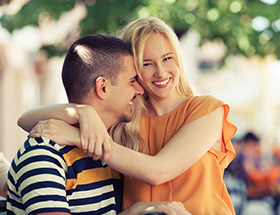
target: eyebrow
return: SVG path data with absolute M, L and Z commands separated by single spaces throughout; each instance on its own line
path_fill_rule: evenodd
M 138 75 L 136 75 L 132 77 L 128 80 L 133 80 L 133 79 L 137 80 Z
M 167 53 L 162 55 L 161 58 L 163 58 L 169 55 L 173 54 L 173 52 L 169 52 Z M 145 59 L 142 61 L 151 61 L 151 59 Z

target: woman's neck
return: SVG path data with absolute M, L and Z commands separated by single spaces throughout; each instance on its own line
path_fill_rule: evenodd
M 165 99 L 150 99 L 150 97 L 147 101 L 147 114 L 152 117 L 161 116 L 165 115 L 172 112 L 184 102 L 185 102 L 188 97 L 178 95 L 176 96 L 172 96 L 171 98 Z

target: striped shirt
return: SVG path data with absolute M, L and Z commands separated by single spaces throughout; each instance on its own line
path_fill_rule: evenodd
M 83 152 L 75 146 L 68 146 L 62 147 L 47 138 L 29 138 L 18 151 L 11 165 L 8 175 L 8 183 L 7 214 L 30 214 L 30 215 L 47 212 L 67 212 L 73 214 L 85 215 L 102 214 L 115 214 L 120 212 L 122 195 L 122 181 L 120 175 L 108 166 L 103 167 L 100 160 L 95 161 L 90 158 Z

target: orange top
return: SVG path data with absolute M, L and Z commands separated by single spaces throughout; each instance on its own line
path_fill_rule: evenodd
M 185 124 L 199 118 L 212 112 L 222 105 L 224 108 L 224 115 L 222 136 L 223 138 L 222 153 L 212 148 L 198 161 L 189 169 L 174 179 L 158 186 L 152 186 L 134 179 L 127 177 L 124 178 L 124 209 L 135 203 L 141 201 L 181 201 L 184 205 L 186 209 L 194 215 L 230 215 L 235 214 L 234 209 L 225 185 L 222 178 L 225 169 L 235 156 L 235 152 L 230 140 L 234 135 L 236 131 L 236 127 L 232 123 L 228 116 L 229 110 L 229 106 L 221 101 L 211 96 L 196 96 L 188 99 L 171 113 L 158 117 L 150 117 L 146 115 L 143 116 L 140 127 L 140 133 L 146 143 L 145 150 L 145 154 L 153 155 L 157 154 L 179 129 Z

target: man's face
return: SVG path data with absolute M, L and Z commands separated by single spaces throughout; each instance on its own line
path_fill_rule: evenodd
M 119 73 L 116 85 L 111 85 L 110 96 L 109 101 L 111 108 L 112 113 L 116 122 L 116 123 L 121 122 L 127 122 L 131 121 L 132 117 L 132 102 L 136 95 L 142 95 L 144 92 L 143 88 L 139 84 L 136 79 L 137 75 L 134 64 L 133 57 L 131 56 L 123 56 L 123 65 Z

